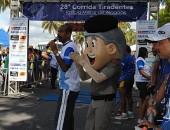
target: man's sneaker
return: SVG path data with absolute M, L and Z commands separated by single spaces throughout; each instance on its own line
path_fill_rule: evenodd
M 145 120 L 142 119 L 138 119 L 137 123 L 141 123 Z
M 125 115 L 121 114 L 120 116 L 116 116 L 115 119 L 120 120 L 127 120 L 128 119 L 127 115 Z
M 136 106 L 138 109 L 139 106 L 139 102 L 137 102 Z
M 134 118 L 134 114 L 132 113 L 128 113 L 128 117 L 129 119 L 133 119 Z
M 147 120 L 146 119 L 146 118 L 141 119 L 139 118 L 137 122 L 137 123 L 141 123 Z
M 119 109 L 117 113 L 117 116 L 120 116 L 122 113 L 120 109 Z

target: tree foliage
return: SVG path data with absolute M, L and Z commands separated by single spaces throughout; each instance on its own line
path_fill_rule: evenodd
M 124 34 L 126 39 L 126 43 L 129 45 L 134 45 L 136 42 L 136 33 L 134 29 L 131 29 L 131 24 L 128 22 L 121 22 L 117 25 L 120 27 Z
M 54 35 L 55 36 L 56 36 L 59 28 L 63 23 L 64 22 L 52 21 L 43 21 L 42 24 L 43 32 L 47 30 L 49 33 Z
M 76 33 L 73 37 L 74 41 L 76 44 L 80 44 L 82 47 L 82 45 L 84 41 L 84 32 L 76 32 Z
M 10 8 L 10 0 L 0 0 L 0 12 L 4 12 L 9 6 Z
M 165 8 L 164 8 L 159 11 L 159 15 L 158 24 L 159 27 L 169 22 L 170 22 L 170 0 L 165 0 Z

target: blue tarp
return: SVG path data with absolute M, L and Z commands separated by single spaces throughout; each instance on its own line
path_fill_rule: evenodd
M 2 46 L 6 46 L 4 47 L 9 46 L 9 35 L 8 34 L 5 30 L 1 29 L 0 30 L 0 45 Z

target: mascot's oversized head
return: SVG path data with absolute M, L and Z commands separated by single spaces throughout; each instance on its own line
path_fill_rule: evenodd
M 118 27 L 118 22 L 116 18 L 110 15 L 98 15 L 93 17 L 92 17 L 85 21 L 84 27 L 85 29 L 85 49 L 84 53 L 86 57 L 86 59 L 92 66 L 95 70 L 99 70 L 100 69 L 106 65 L 114 59 L 121 59 L 124 57 L 125 49 L 126 42 L 125 37 L 123 33 Z

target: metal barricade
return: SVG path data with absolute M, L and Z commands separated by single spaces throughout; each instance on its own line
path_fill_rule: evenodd
M 3 96 L 7 95 L 7 83 L 8 79 L 7 81 L 8 76 L 7 75 L 8 73 L 7 68 L 4 68 L 0 69 L 0 95 Z M 6 70 L 6 72 L 5 73 L 2 71 Z

